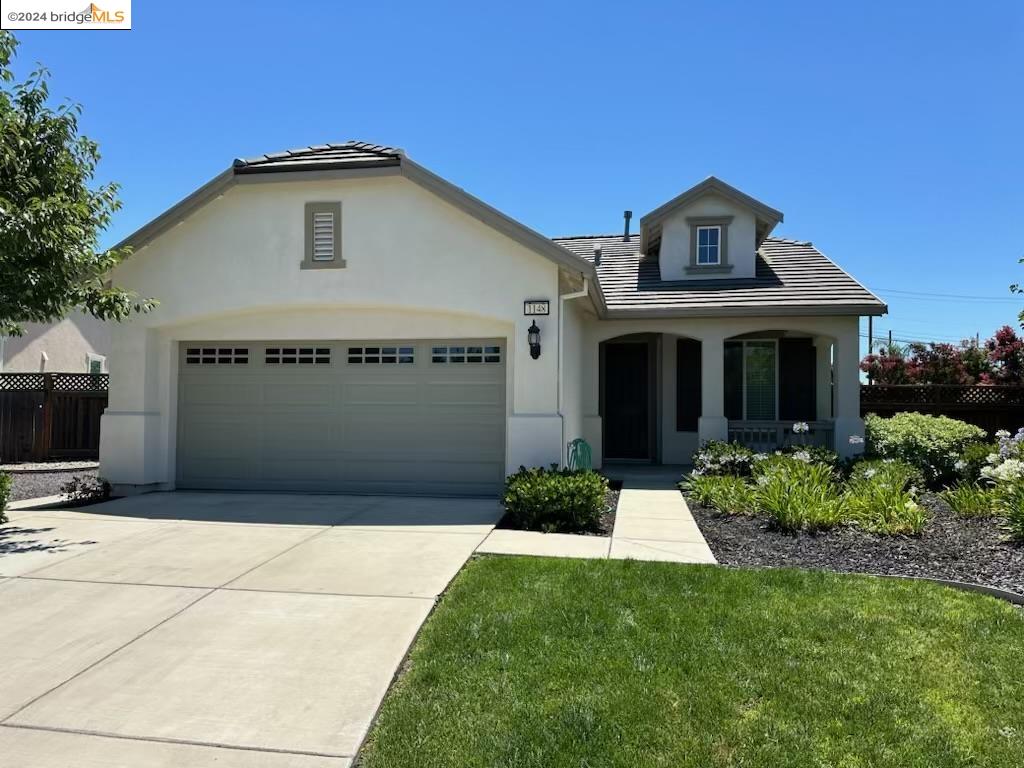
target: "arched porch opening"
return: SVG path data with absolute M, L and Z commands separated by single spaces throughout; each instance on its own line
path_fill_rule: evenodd
M 793 445 L 805 445 L 835 449 L 833 377 L 833 339 L 829 336 L 779 329 L 765 329 L 727 337 L 723 343 L 723 402 L 728 441 L 740 443 L 758 451 L 770 451 Z

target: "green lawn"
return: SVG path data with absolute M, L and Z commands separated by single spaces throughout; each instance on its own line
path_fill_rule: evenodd
M 408 667 L 387 698 L 359 763 L 366 768 L 525 767 L 684 766 L 888 768 L 964 766 L 1020 766 L 1024 760 L 1024 614 L 1005 603 L 924 583 L 799 571 L 749 571 L 655 563 L 493 557 L 474 560 L 461 572 L 418 638 Z

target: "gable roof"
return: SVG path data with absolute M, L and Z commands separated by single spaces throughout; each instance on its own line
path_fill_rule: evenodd
M 640 219 L 641 235 L 641 251 L 646 253 L 650 243 L 654 242 L 660 234 L 662 222 L 678 210 L 706 195 L 713 194 L 720 196 L 752 211 L 757 219 L 758 231 L 766 237 L 775 225 L 783 221 L 783 213 L 757 200 L 714 176 L 710 176 L 647 214 Z
M 301 179 L 349 178 L 399 174 L 559 266 L 588 278 L 588 291 L 601 317 L 684 316 L 724 316 L 742 314 L 787 314 L 880 315 L 888 311 L 884 303 L 807 242 L 768 237 L 767 233 L 782 219 L 782 214 L 712 176 L 641 218 L 642 235 L 633 235 L 625 243 L 620 235 L 599 235 L 548 239 L 411 160 L 401 149 L 357 141 L 348 141 L 300 148 L 235 160 L 230 167 L 117 245 L 141 248 L 234 185 L 294 178 L 281 174 L 302 173 Z M 757 255 L 756 274 L 752 279 L 662 281 L 656 257 L 643 257 L 649 235 L 671 213 L 699 197 L 712 192 L 753 210 L 763 236 Z M 595 244 L 603 247 L 600 266 L 593 263 Z
M 595 246 L 601 246 L 601 258 L 597 271 L 610 317 L 665 316 L 717 316 L 763 314 L 786 315 L 882 315 L 888 310 L 885 304 L 808 242 L 767 236 L 757 251 L 755 277 L 742 279 L 691 280 L 666 281 L 661 279 L 658 259 L 640 254 L 640 236 L 632 235 L 627 243 L 621 235 L 597 235 L 555 239 L 564 247 L 593 263 Z
M 561 247 L 552 240 L 529 228 L 412 161 L 402 150 L 358 141 L 349 141 L 343 143 L 325 144 L 262 155 L 247 159 L 236 159 L 232 166 L 123 240 L 116 247 L 141 248 L 237 183 L 281 179 L 281 173 L 302 173 L 304 178 L 351 178 L 379 175 L 402 175 L 473 217 L 560 266 L 589 278 L 594 300 L 601 312 L 604 303 L 592 264 Z

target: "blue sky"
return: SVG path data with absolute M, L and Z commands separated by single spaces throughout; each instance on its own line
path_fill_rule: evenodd
M 124 207 L 105 241 L 113 244 L 229 165 L 232 158 L 351 137 L 404 148 L 418 161 L 530 226 L 550 236 L 618 231 L 626 207 L 639 216 L 712 173 L 786 213 L 777 234 L 811 241 L 890 303 L 891 314 L 875 322 L 876 333 L 933 341 L 987 334 L 1015 318 L 1024 301 L 1011 301 L 1006 287 L 1024 274 L 1024 120 L 1024 4 L 1016 0 L 937 5 L 933 2 L 814 2 L 520 3 L 492 6 L 479 3 L 205 2 L 134 0 L 132 31 L 22 31 L 19 70 L 41 61 L 52 71 L 52 93 L 84 104 L 83 130 L 102 145 L 101 177 L 121 182 Z

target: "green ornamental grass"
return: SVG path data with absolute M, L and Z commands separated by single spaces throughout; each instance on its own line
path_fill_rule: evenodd
M 702 505 L 728 514 L 754 514 L 757 510 L 757 497 L 754 488 L 742 478 L 730 475 L 695 475 L 680 485 L 686 494 Z
M 842 501 L 844 518 L 871 532 L 893 534 L 919 534 L 927 521 L 927 511 L 915 500 L 921 484 L 921 474 L 916 468 L 903 462 L 884 460 L 861 462 L 854 466 L 847 481 Z
M 975 482 L 961 482 L 948 489 L 944 490 L 939 495 L 957 514 L 963 517 L 990 517 L 998 514 L 1000 503 L 993 488 L 986 486 L 982 486 Z
M 755 465 L 754 478 L 758 508 L 779 529 L 789 531 L 806 530 L 811 531 L 832 527 L 841 521 L 842 515 L 841 501 L 832 471 L 827 465 L 806 462 L 796 458 L 776 456 Z

